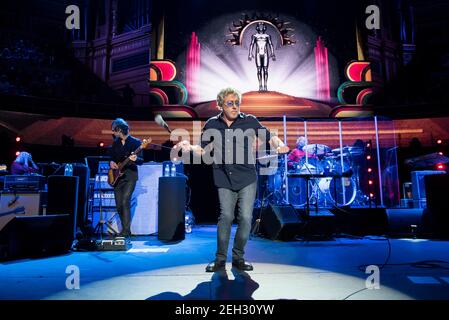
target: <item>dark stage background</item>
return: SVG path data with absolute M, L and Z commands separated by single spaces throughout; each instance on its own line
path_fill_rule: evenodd
M 237 22 L 242 13 L 259 16 L 271 14 L 305 27 L 291 32 L 301 39 L 312 39 L 307 47 L 300 41 L 289 49 L 300 48 L 311 55 L 316 39 L 320 35 L 329 51 L 331 74 L 331 100 L 328 108 L 335 107 L 338 86 L 347 80 L 344 73 L 346 64 L 357 57 L 356 26 L 363 26 L 366 16 L 365 9 L 372 1 L 242 1 L 219 3 L 204 0 L 188 1 L 109 0 L 82 1 L 54 0 L 50 1 L 18 0 L 4 2 L 0 7 L 0 74 L 1 80 L 0 105 L 0 142 L 3 148 L 0 154 L 0 164 L 10 165 L 18 150 L 32 151 L 36 162 L 82 162 L 85 156 L 104 155 L 107 150 L 96 145 L 101 142 L 110 145 L 109 122 L 116 117 L 123 117 L 135 125 L 136 134 L 140 139 L 150 134 L 158 144 L 166 143 L 170 136 L 153 122 L 156 113 L 176 107 L 195 109 L 199 103 L 213 101 L 214 87 L 207 100 L 183 105 L 152 105 L 149 96 L 151 85 L 148 76 L 151 61 L 158 60 L 152 42 L 157 36 L 160 20 L 164 18 L 164 57 L 177 63 L 178 73 L 174 80 L 185 82 L 185 53 L 192 32 L 198 32 L 199 41 L 210 41 L 214 36 L 217 21 Z M 420 155 L 435 151 L 446 152 L 449 141 L 448 105 L 449 69 L 449 1 L 397 0 L 393 1 L 375 1 L 381 10 L 381 31 L 359 30 L 366 57 L 371 63 L 373 81 L 376 86 L 369 108 L 375 115 L 391 117 L 400 130 L 423 129 L 417 135 L 423 146 L 417 151 L 408 145 L 414 136 L 407 134 L 397 135 L 400 182 L 408 181 L 410 169 L 403 165 L 403 160 L 412 155 Z M 210 168 L 186 166 L 192 190 L 191 205 L 198 222 L 215 222 L 218 212 L 216 193 L 211 177 Z M 81 9 L 81 31 L 65 30 L 65 7 L 76 3 Z M 412 42 L 409 29 L 406 36 L 401 36 L 400 12 L 405 13 L 408 7 L 414 7 L 414 38 Z M 145 152 L 145 161 L 163 161 L 168 159 L 167 153 L 154 149 Z M 224 24 L 213 48 L 227 49 Z M 270 69 L 289 68 L 288 60 L 281 59 L 270 65 Z M 247 61 L 251 79 L 256 79 L 254 61 Z M 167 122 L 183 121 L 183 126 L 192 122 L 192 118 L 168 118 Z M 402 45 L 414 44 L 414 51 L 405 57 Z M 227 78 L 218 67 L 212 74 L 220 81 Z M 288 144 L 294 148 L 294 136 L 290 134 Z M 247 55 L 247 46 L 240 49 L 243 56 Z M 280 122 L 278 109 L 273 121 Z M 316 97 L 308 96 L 309 101 L 316 102 Z M 230 63 L 241 56 L 231 56 Z M 132 88 L 133 94 L 126 90 L 128 84 Z M 15 140 L 17 136 L 23 137 L 19 144 Z M 435 142 L 442 138 L 442 147 Z M 303 98 L 300 91 L 296 98 Z M 208 117 L 197 116 L 204 121 Z

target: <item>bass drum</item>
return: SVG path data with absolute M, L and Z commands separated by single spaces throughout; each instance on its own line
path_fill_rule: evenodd
M 304 206 L 306 203 L 306 196 L 307 192 L 306 187 L 306 179 L 298 177 L 289 177 L 288 180 L 288 201 L 291 205 L 296 206 Z
M 351 204 L 355 200 L 356 194 L 356 185 L 354 179 L 352 178 L 333 179 L 330 177 L 325 178 L 321 178 L 318 184 L 319 189 L 324 196 L 325 202 L 335 204 L 339 206 L 346 206 Z

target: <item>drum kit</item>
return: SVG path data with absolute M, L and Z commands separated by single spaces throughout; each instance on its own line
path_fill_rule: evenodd
M 265 197 L 267 201 L 273 204 L 284 204 L 285 202 L 283 191 L 285 187 L 284 177 L 287 176 L 288 180 L 288 203 L 297 206 L 307 206 L 311 205 L 319 207 L 359 205 L 365 205 L 368 198 L 364 194 L 360 189 L 359 175 L 360 167 L 360 163 L 359 159 L 364 156 L 364 152 L 363 148 L 351 147 L 346 147 L 334 149 L 322 144 L 310 144 L 303 147 L 303 150 L 307 156 L 302 157 L 297 163 L 289 163 L 288 173 L 285 176 L 285 168 L 284 157 L 281 156 L 278 161 L 279 165 L 277 169 L 273 174 L 269 175 L 266 181 L 266 191 L 268 192 Z M 264 157 L 275 157 L 272 155 Z

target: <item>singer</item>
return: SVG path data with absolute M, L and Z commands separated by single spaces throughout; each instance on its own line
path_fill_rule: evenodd
M 254 116 L 245 114 L 240 112 L 241 96 L 240 92 L 233 88 L 227 88 L 220 91 L 217 96 L 217 107 L 221 112 L 216 116 L 209 119 L 204 126 L 200 145 L 192 145 L 186 140 L 180 142 L 173 147 L 178 150 L 193 152 L 201 156 L 213 145 L 215 155 L 219 154 L 232 161 L 224 161 L 214 156 L 213 170 L 214 182 L 218 190 L 220 206 L 220 214 L 217 227 L 217 247 L 215 260 L 207 265 L 206 272 L 213 272 L 224 269 L 226 262 L 231 229 L 236 205 L 238 205 L 238 226 L 234 241 L 232 252 L 232 265 L 240 270 L 249 271 L 253 270 L 253 266 L 244 259 L 245 248 L 250 232 L 254 201 L 256 196 L 257 176 L 254 161 L 244 156 L 250 154 L 255 137 L 265 136 L 265 143 L 269 143 L 271 147 L 279 153 L 287 153 L 290 149 L 275 135 L 270 133 Z M 208 131 L 219 132 L 220 136 L 217 140 L 215 135 L 213 142 L 204 141 Z M 238 135 L 244 131 L 246 139 L 242 139 L 243 143 L 235 143 L 234 134 Z M 226 157 L 228 153 L 233 153 L 232 157 Z M 240 157 L 244 162 L 237 161 Z
M 135 188 L 138 177 L 138 170 L 137 165 L 141 165 L 143 162 L 142 152 L 136 154 L 132 153 L 141 146 L 141 141 L 129 134 L 129 125 L 123 118 L 118 118 L 113 121 L 111 126 L 114 140 L 112 146 L 109 151 L 109 155 L 111 156 L 110 167 L 112 169 L 119 169 L 118 164 L 122 162 L 127 158 L 131 160 L 126 166 L 122 168 L 122 175 L 114 186 L 114 192 L 117 211 L 120 217 L 122 229 L 119 235 L 128 239 L 128 242 L 131 235 L 130 225 L 131 227 L 130 206 L 131 198 Z

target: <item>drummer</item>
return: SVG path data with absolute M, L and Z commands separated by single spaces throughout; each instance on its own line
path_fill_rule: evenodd
M 288 165 L 289 169 L 294 169 L 296 166 L 301 160 L 305 155 L 306 153 L 303 149 L 303 148 L 307 143 L 307 139 L 303 136 L 299 136 L 296 142 L 296 148 L 292 150 L 288 156 Z M 308 153 L 309 158 L 316 158 L 316 154 L 312 154 Z

